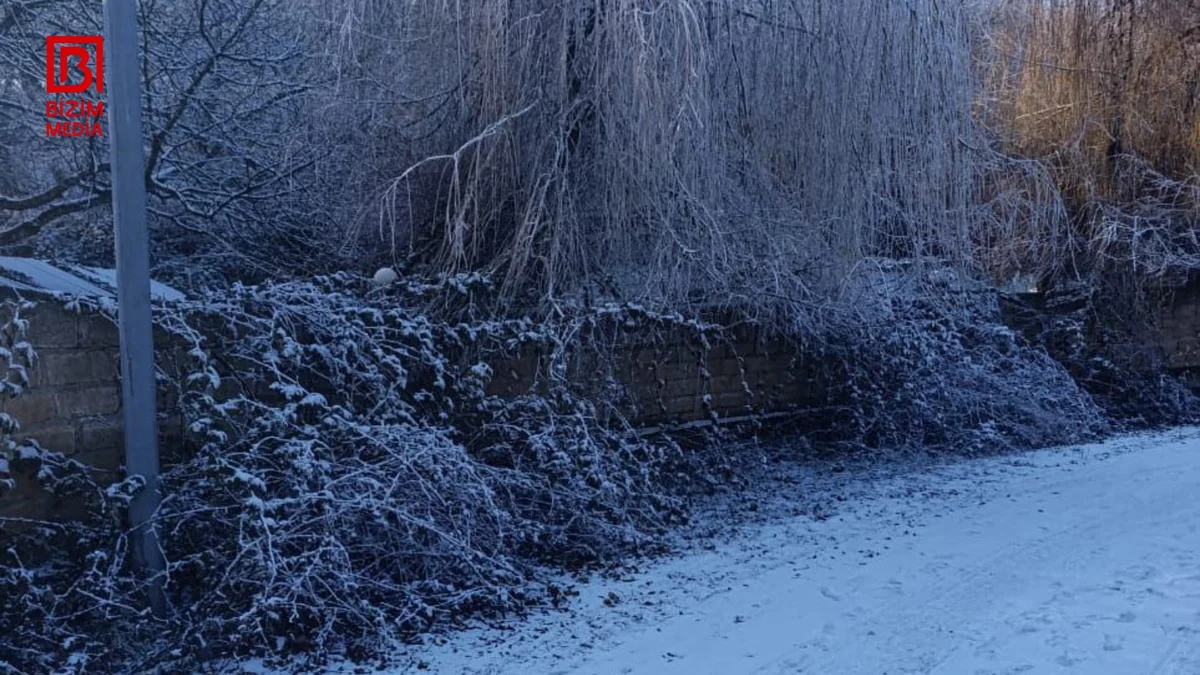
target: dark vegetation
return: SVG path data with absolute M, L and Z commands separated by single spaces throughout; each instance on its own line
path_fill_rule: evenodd
M 824 451 L 977 454 L 1083 441 L 1116 431 L 1195 421 L 1200 407 L 1155 351 L 1153 313 L 1173 284 L 1200 269 L 1196 235 L 1200 6 L 1160 0 L 964 3 L 876 0 L 720 3 L 540 0 L 400 3 L 257 0 L 142 2 L 150 200 L 156 276 L 188 291 L 191 300 L 159 308 L 163 425 L 173 429 L 159 521 L 167 560 L 168 618 L 144 611 L 146 580 L 128 571 L 123 509 L 138 478 L 106 488 L 49 448 L 8 443 L 0 469 L 36 470 L 47 488 L 81 506 L 79 521 L 0 523 L 0 673 L 179 672 L 227 655 L 377 658 L 428 632 L 564 600 L 547 570 L 604 565 L 663 550 L 663 532 L 687 519 L 694 499 L 730 485 L 741 458 L 719 450 L 720 433 L 638 435 L 620 407 L 607 344 L 588 328 L 612 319 L 636 336 L 682 334 L 702 344 L 723 329 L 700 318 L 715 308 L 791 341 L 818 369 L 822 402 L 787 422 Z M 0 244 L 10 252 L 105 264 L 112 261 L 105 141 L 44 138 L 40 110 L 44 35 L 98 32 L 100 2 L 16 0 L 0 7 Z M 533 392 L 514 398 L 488 394 L 492 357 L 534 343 L 551 356 Z M 19 321 L 4 328 L 9 366 L 29 365 Z M 397 283 L 381 288 L 363 278 L 385 264 L 401 272 Z M 997 291 L 1015 280 L 1044 292 L 1036 299 Z M 10 368 L 5 395 L 20 395 L 23 369 Z M 586 380 L 569 375 L 579 357 L 595 364 Z

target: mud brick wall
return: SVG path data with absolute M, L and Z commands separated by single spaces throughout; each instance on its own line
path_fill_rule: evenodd
M 1169 368 L 1200 370 L 1200 282 L 1193 282 L 1187 286 L 1177 289 L 1171 296 L 1165 307 L 1159 312 L 1157 320 L 1161 343 L 1167 356 Z
M 35 365 L 28 373 L 29 385 L 21 396 L 0 402 L 0 409 L 14 418 L 21 427 L 15 438 L 34 438 L 42 448 L 64 454 L 94 469 L 102 479 L 117 480 L 123 459 L 118 330 L 113 323 L 101 315 L 67 310 L 53 300 L 42 300 L 32 309 L 22 311 L 20 315 L 29 322 L 26 338 L 37 354 Z M 25 470 L 18 461 L 10 469 L 16 488 L 0 493 L 0 516 L 38 518 L 61 510 L 53 501 L 53 497 L 39 488 L 30 470 Z
M 794 409 L 817 403 L 820 389 L 796 346 L 781 340 L 767 338 L 751 327 L 729 332 L 723 339 L 705 341 L 681 331 L 651 340 L 626 340 L 614 348 L 600 348 L 591 356 L 586 351 L 567 362 L 566 380 L 600 399 L 614 401 L 621 414 L 636 427 L 706 421 L 720 421 Z M 511 397 L 543 387 L 551 363 L 548 356 L 531 347 L 508 359 L 492 364 L 493 376 L 487 393 Z

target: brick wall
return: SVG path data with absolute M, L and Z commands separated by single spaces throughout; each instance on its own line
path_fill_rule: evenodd
M 790 409 L 813 403 L 819 390 L 794 345 L 760 335 L 756 329 L 744 327 L 716 338 L 680 328 L 646 334 L 619 330 L 585 337 L 567 367 L 566 377 L 579 390 L 615 402 L 617 410 L 635 425 L 642 428 L 671 423 L 722 421 Z M 117 327 L 102 315 L 69 311 L 51 299 L 22 314 L 30 321 L 27 338 L 39 356 L 22 396 L 0 403 L 0 408 L 20 423 L 19 437 L 33 437 L 44 448 L 65 454 L 94 469 L 103 480 L 118 480 L 123 459 L 119 377 L 119 347 Z M 494 376 L 489 386 L 491 394 L 514 396 L 544 385 L 549 356 L 531 346 L 493 363 Z M 14 465 L 15 489 L 0 494 L 0 517 L 62 517 L 70 512 L 70 505 L 55 503 L 52 496 L 39 489 L 31 474 Z
M 822 389 L 795 344 L 768 337 L 748 325 L 715 337 L 676 327 L 664 331 L 622 330 L 619 325 L 596 330 L 583 341 L 605 347 L 579 349 L 567 365 L 566 378 L 584 391 L 616 402 L 618 411 L 637 427 L 676 423 L 727 420 L 819 404 Z M 51 299 L 24 313 L 30 324 L 27 338 L 39 355 L 26 392 L 16 399 L 0 402 L 0 407 L 21 425 L 19 436 L 33 437 L 44 447 L 73 457 L 108 478 L 118 478 L 123 459 L 120 408 L 118 331 L 115 325 L 101 315 L 69 311 Z M 1178 290 L 1157 318 L 1164 348 L 1171 367 L 1200 373 L 1200 286 L 1200 282 Z M 550 362 L 547 354 L 530 346 L 494 363 L 489 394 L 516 396 L 543 385 Z M 34 502 L 45 499 L 28 475 L 16 471 L 16 488 L 0 495 L 0 516 L 32 514 L 46 508 Z
M 1200 375 L 1200 281 L 1194 281 L 1188 284 L 1176 287 L 1164 292 L 1159 297 L 1161 304 L 1155 313 L 1154 321 L 1157 334 L 1156 344 L 1146 345 L 1159 348 L 1166 361 L 1168 368 L 1185 374 Z M 1046 297 L 1039 293 L 1022 293 L 1016 295 L 1022 302 L 1042 310 L 1046 310 Z M 1019 314 L 1015 313 L 1013 303 L 1002 303 L 1006 322 L 1012 327 L 1019 329 L 1024 327 Z M 1075 304 L 1069 303 L 1055 311 L 1075 311 L 1085 307 L 1087 300 L 1081 296 Z M 1195 381 L 1200 386 L 1200 378 Z
M 44 448 L 65 454 L 94 469 L 104 480 L 118 479 L 123 457 L 120 402 L 118 330 L 113 323 L 101 315 L 67 310 L 54 300 L 47 299 L 20 314 L 30 323 L 26 337 L 38 356 L 29 373 L 30 384 L 21 396 L 0 402 L 0 409 L 15 419 L 20 426 L 17 438 L 32 437 Z M 29 470 L 16 463 L 11 468 L 16 488 L 0 495 L 0 516 L 41 517 L 49 510 L 61 510 L 52 504 L 53 498 L 38 488 Z M 11 309 L 0 307 L 0 312 L 11 313 Z
M 1200 369 L 1200 282 L 1194 282 L 1189 285 L 1176 290 L 1159 314 L 1157 320 L 1161 341 L 1171 368 L 1194 370 Z
M 653 340 L 628 336 L 599 340 L 611 346 L 578 355 L 566 365 L 566 379 L 589 393 L 603 395 L 602 389 L 608 388 L 608 398 L 615 401 L 621 414 L 637 428 L 673 423 L 728 420 L 766 413 L 779 412 L 815 403 L 820 390 L 795 345 L 762 336 L 754 328 L 741 328 L 715 340 L 705 340 L 684 330 L 669 331 Z M 509 359 L 492 364 L 494 372 L 488 394 L 512 396 L 527 393 L 544 382 L 551 359 L 530 346 Z

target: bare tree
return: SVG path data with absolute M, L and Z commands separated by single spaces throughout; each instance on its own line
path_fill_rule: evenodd
M 220 269 L 233 265 L 262 273 L 279 272 L 305 264 L 320 233 L 334 230 L 321 208 L 313 168 L 322 152 L 306 138 L 306 98 L 319 83 L 309 65 L 317 33 L 290 4 L 279 0 L 191 0 L 181 3 L 147 0 L 142 3 L 144 115 L 147 140 L 146 180 L 160 272 L 178 277 L 186 269 Z M 7 175 L 0 198 L 0 247 L 36 242 L 39 250 L 61 255 L 103 256 L 109 249 L 109 188 L 105 138 L 46 138 L 43 114 L 44 39 L 47 35 L 100 33 L 100 3 L 65 0 L 22 1 L 9 6 L 0 20 L 0 68 L 9 86 L 0 89 L 0 129 L 10 153 L 19 154 L 21 171 Z M 90 244 L 93 249 L 80 251 L 80 243 Z

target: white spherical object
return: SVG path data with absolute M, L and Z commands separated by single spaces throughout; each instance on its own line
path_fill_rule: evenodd
M 373 275 L 373 282 L 378 285 L 389 285 L 396 281 L 398 276 L 395 270 L 390 267 L 382 267 Z

